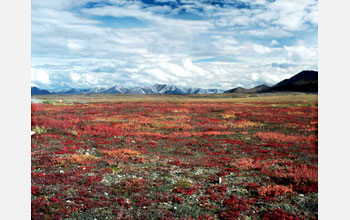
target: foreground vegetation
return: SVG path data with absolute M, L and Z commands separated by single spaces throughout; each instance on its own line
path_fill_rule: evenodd
M 318 168 L 317 131 L 317 95 L 312 95 L 258 97 L 234 99 L 226 97 L 220 99 L 216 98 L 167 96 L 145 96 L 75 97 L 53 97 L 64 101 L 32 104 L 32 130 L 38 132 L 32 136 L 32 219 L 39 219 L 296 219 L 317 219 Z M 87 103 L 74 103 L 81 100 Z

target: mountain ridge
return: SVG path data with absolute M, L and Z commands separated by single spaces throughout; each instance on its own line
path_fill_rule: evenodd
M 221 93 L 225 90 L 215 89 L 208 89 L 196 88 L 177 86 L 173 85 L 161 84 L 153 84 L 155 85 L 141 87 L 141 86 L 127 88 L 118 86 L 114 86 L 109 88 L 88 88 L 84 89 L 72 88 L 64 90 L 46 93 L 44 94 L 60 94 L 64 95 L 75 94 L 183 94 L 181 95 L 190 94 L 206 94 Z M 41 94 L 35 93 L 34 95 L 39 95 Z
M 304 70 L 295 75 L 288 79 L 283 80 L 280 82 L 272 86 L 271 87 L 265 84 L 260 85 L 253 88 L 248 89 L 241 87 L 237 87 L 229 90 L 213 89 L 207 89 L 187 87 L 163 84 L 156 84 L 148 86 L 140 86 L 127 88 L 118 86 L 117 85 L 109 88 L 85 88 L 87 89 L 70 88 L 62 91 L 50 92 L 46 90 L 40 89 L 37 87 L 32 87 L 31 90 L 32 95 L 42 95 L 57 94 L 61 95 L 78 94 L 171 94 L 175 95 L 198 94 L 205 94 L 228 93 L 236 93 L 255 94 L 260 93 L 283 92 L 311 92 L 313 93 L 318 92 L 318 71 L 308 70 Z

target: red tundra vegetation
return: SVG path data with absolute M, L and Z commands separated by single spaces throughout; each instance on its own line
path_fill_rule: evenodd
M 119 102 L 107 102 L 32 104 L 32 130 L 37 131 L 32 137 L 32 219 L 245 219 L 317 219 L 318 168 L 317 125 L 317 102 L 281 101 L 238 102 L 232 101 L 170 101 Z

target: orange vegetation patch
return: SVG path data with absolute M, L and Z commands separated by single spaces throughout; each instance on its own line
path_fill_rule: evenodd
M 240 158 L 235 160 L 233 160 L 235 161 L 231 164 L 242 170 L 246 170 L 259 168 L 262 164 L 261 165 L 261 161 L 257 160 L 254 160 L 250 158 Z
M 92 164 L 99 160 L 99 158 L 95 156 L 87 154 L 88 155 L 81 155 L 76 154 L 69 156 L 70 157 L 63 159 L 66 161 L 73 164 Z
M 235 118 L 235 114 L 233 113 L 226 113 L 228 114 L 223 114 L 221 115 L 224 119 Z
M 317 167 L 313 167 L 302 166 L 293 168 L 288 167 L 287 169 L 275 171 L 275 175 L 280 178 L 290 178 L 294 179 L 294 181 L 298 183 L 305 182 L 311 182 L 316 183 L 318 180 L 318 172 Z
M 189 109 L 185 108 L 169 108 L 169 112 L 170 111 L 174 113 L 188 113 L 191 111 Z
M 257 135 L 256 136 L 265 141 L 275 141 L 279 142 L 298 143 L 305 143 L 309 144 L 316 141 L 317 139 L 317 137 L 313 136 L 299 136 L 285 135 L 280 133 L 274 132 L 259 132 L 255 134 Z
M 140 154 L 140 152 L 138 151 L 133 150 L 129 149 L 116 149 L 114 150 L 107 150 L 101 151 L 106 155 L 107 155 L 111 157 L 128 156 L 136 156 Z
M 289 192 L 289 193 L 293 193 L 293 191 L 292 186 L 288 186 L 278 185 L 266 185 L 268 186 L 263 186 L 258 189 L 258 192 L 260 196 L 276 196 L 283 195 Z
M 250 121 L 238 121 L 240 122 L 231 123 L 231 127 L 236 128 L 242 128 L 257 127 L 261 126 L 263 124 L 259 123 Z

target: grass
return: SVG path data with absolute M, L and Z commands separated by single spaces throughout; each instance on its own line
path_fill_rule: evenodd
M 257 94 L 253 96 L 248 94 L 229 94 L 225 93 L 221 94 L 177 95 L 139 95 L 117 94 L 102 94 L 80 95 L 46 95 L 34 96 L 32 97 L 41 100 L 49 100 L 52 104 L 53 100 L 65 102 L 79 102 L 83 101 L 88 102 L 177 102 L 181 101 L 188 102 L 199 102 L 203 101 L 212 102 L 234 102 L 238 103 L 261 102 L 278 102 L 282 100 L 285 102 L 304 102 L 308 103 L 317 101 L 318 97 L 317 94 L 297 93 L 290 92 L 292 93 L 275 93 Z

